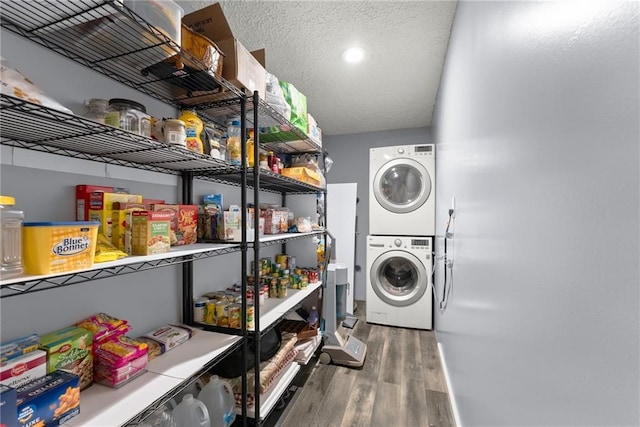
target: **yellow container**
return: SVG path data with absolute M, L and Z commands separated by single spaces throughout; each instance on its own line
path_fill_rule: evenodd
M 74 222 L 24 222 L 23 227 L 23 257 L 25 274 L 39 274 L 58 273 L 93 267 L 99 222 L 76 221 Z

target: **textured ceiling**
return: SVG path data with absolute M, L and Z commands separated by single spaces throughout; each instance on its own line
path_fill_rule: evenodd
M 266 68 L 281 80 L 289 82 L 307 96 L 309 112 L 314 116 L 325 135 L 333 135 L 430 126 L 456 3 L 452 1 L 220 1 L 234 35 L 250 50 L 266 48 Z M 362 47 L 366 52 L 364 60 L 358 64 L 347 64 L 341 60 L 342 51 L 354 45 Z M 188 13 L 216 2 L 200 0 L 179 2 Z

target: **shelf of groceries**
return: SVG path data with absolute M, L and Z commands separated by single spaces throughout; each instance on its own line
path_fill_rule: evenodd
M 242 337 L 198 330 L 191 339 L 148 362 L 145 373 L 134 380 L 116 389 L 99 384 L 94 384 L 80 393 L 80 414 L 68 421 L 65 425 L 73 427 L 78 426 L 118 426 L 126 424 L 145 409 L 160 406 L 168 400 L 173 390 L 177 388 L 186 380 L 199 373 L 212 362 L 220 359 L 240 342 Z
M 180 109 L 195 109 L 201 117 L 223 126 L 227 117 L 241 115 L 241 98 L 247 98 L 247 128 L 253 127 L 253 111 L 257 108 L 260 128 L 271 129 L 277 128 L 278 132 L 269 132 L 262 138 L 265 148 L 283 153 L 322 153 L 318 139 L 309 138 L 308 131 L 296 127 L 277 109 L 265 100 L 265 70 L 255 58 L 246 52 L 222 52 L 211 40 L 203 39 L 198 43 L 210 44 L 205 53 L 198 56 L 197 48 L 189 45 L 187 38 L 199 36 L 187 27 L 179 25 L 181 14 L 172 15 L 172 11 L 164 10 L 162 15 L 142 1 L 126 0 L 77 0 L 68 4 L 41 2 L 10 2 L 3 6 L 2 27 L 150 96 Z M 248 68 L 247 61 L 249 57 L 255 64 L 254 68 L 245 70 L 250 80 L 260 82 L 255 88 L 247 89 L 235 85 L 223 77 L 223 61 L 238 61 Z M 166 163 L 170 159 L 159 159 L 157 167 L 172 170 L 199 170 L 198 165 L 191 162 L 169 167 Z M 256 104 L 249 95 L 254 89 L 262 94 Z M 235 57 L 236 53 L 248 55 L 241 61 Z M 229 28 L 228 37 L 234 40 Z M 262 73 L 259 77 L 251 73 Z M 235 83 L 238 76 L 232 76 Z M 197 157 L 188 160 L 201 160 Z
M 25 274 L 0 280 L 0 297 L 3 298 L 47 289 L 76 284 L 113 276 L 142 271 L 225 254 L 240 251 L 241 247 L 240 242 L 232 243 L 199 243 L 191 245 L 172 247 L 170 252 L 143 256 L 130 256 L 114 261 L 95 263 L 90 268 L 59 273 L 53 273 L 37 275 L 29 275 Z M 322 234 L 323 230 L 304 233 L 285 233 L 261 236 L 260 240 L 261 244 L 267 245 L 308 238 Z
M 170 174 L 193 173 L 194 177 L 232 185 L 241 185 L 241 167 L 233 163 L 189 150 L 183 147 L 159 142 L 137 134 L 95 122 L 85 118 L 28 102 L 22 99 L 2 94 L 0 108 L 0 135 L 1 139 L 0 144 L 70 157 Z M 306 194 L 324 190 L 317 186 L 283 175 L 260 169 L 260 188 L 272 191 Z M 250 188 L 253 181 L 253 171 L 250 169 L 247 180 Z M 23 126 L 27 121 L 32 126 Z

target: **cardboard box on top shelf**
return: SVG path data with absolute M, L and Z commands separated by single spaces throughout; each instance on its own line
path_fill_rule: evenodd
M 235 38 L 219 2 L 211 5 L 184 16 L 181 22 L 196 32 L 204 35 L 212 40 L 222 50 L 225 55 L 222 74 L 223 78 L 240 88 L 244 88 L 251 92 L 258 91 L 261 99 L 265 99 L 266 87 L 265 53 L 263 49 L 253 52 L 249 52 L 240 41 Z
M 321 130 L 318 126 L 316 121 L 311 114 L 307 114 L 307 134 L 310 139 L 316 143 L 322 148 L 322 135 Z

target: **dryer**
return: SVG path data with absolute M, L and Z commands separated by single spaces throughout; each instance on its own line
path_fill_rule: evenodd
M 372 323 L 421 329 L 432 329 L 432 238 L 421 236 L 367 236 L 366 305 L 366 321 Z
M 431 144 L 384 147 L 370 149 L 369 218 L 369 235 L 380 235 L 435 236 L 435 146 Z

